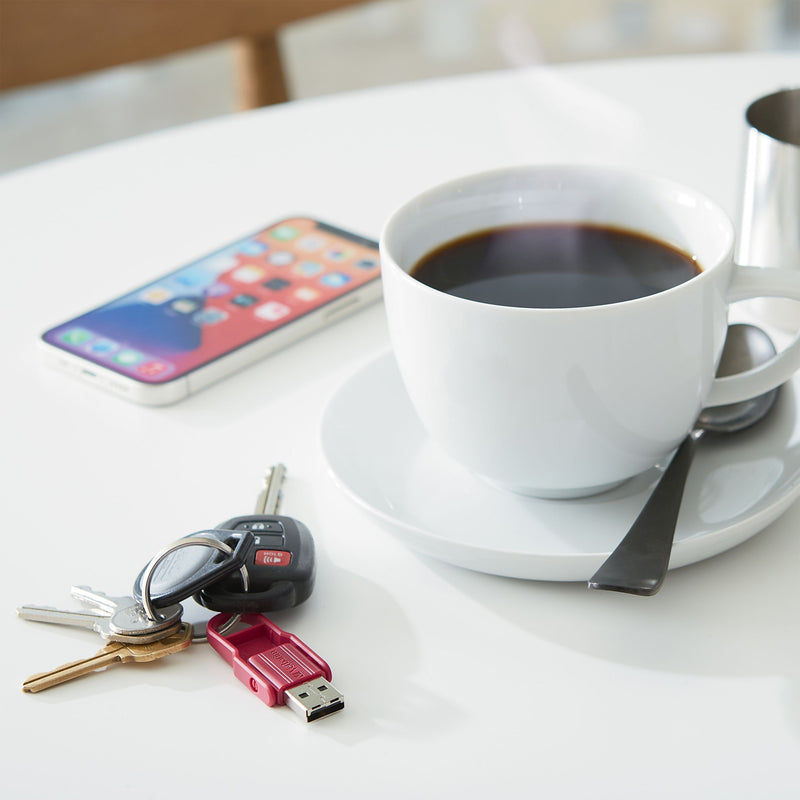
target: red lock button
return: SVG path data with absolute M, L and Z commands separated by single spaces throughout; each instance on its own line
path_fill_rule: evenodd
M 267 566 L 286 567 L 290 565 L 292 556 L 290 551 L 274 550 L 263 549 L 256 551 L 254 562 L 256 566 Z

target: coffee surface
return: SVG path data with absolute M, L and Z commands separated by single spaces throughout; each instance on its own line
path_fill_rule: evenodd
M 500 227 L 477 232 L 447 243 L 423 257 L 409 272 L 412 276 L 428 286 L 459 297 L 497 305 L 536 308 L 558 308 L 602 305 L 640 298 L 674 287 L 699 274 L 701 268 L 691 256 L 653 238 L 623 229 L 579 223 L 549 223 Z

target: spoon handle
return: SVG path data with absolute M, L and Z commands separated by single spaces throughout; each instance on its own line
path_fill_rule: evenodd
M 668 567 L 676 525 L 687 477 L 694 455 L 699 434 L 692 432 L 685 438 L 656 486 L 647 502 L 627 534 L 588 582 L 588 588 L 623 592 L 641 595 L 654 595 L 660 588 Z

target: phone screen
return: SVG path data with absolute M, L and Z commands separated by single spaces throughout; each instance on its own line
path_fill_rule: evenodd
M 368 282 L 380 279 L 377 243 L 313 219 L 291 218 L 277 223 L 206 256 L 106 304 L 47 331 L 43 336 L 45 341 L 112 370 L 145 383 L 158 384 L 174 380 L 337 299 Z

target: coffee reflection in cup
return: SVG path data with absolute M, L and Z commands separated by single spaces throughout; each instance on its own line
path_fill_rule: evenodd
M 536 308 L 569 308 L 603 305 L 637 299 L 676 286 L 700 273 L 700 266 L 691 255 L 649 236 L 615 227 L 574 223 L 548 223 L 507 226 L 476 232 L 447 243 L 424 256 L 409 272 L 413 277 L 431 287 L 469 300 L 506 306 Z

